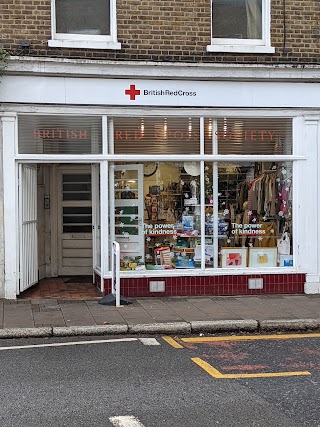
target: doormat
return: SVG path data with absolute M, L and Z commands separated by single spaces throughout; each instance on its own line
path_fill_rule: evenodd
M 65 279 L 64 281 L 64 283 L 82 283 L 93 284 L 92 281 L 92 276 L 73 276 Z

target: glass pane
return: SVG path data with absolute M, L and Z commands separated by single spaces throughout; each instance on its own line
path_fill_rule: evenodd
M 91 233 L 92 231 L 92 226 L 84 225 L 73 225 L 75 226 L 65 225 L 67 226 L 63 226 L 63 233 Z
M 238 162 L 240 163 L 218 163 L 218 199 L 214 205 L 217 209 L 216 219 L 218 224 L 213 226 L 213 236 L 218 243 L 219 266 L 225 268 L 247 267 L 254 268 L 293 266 L 292 247 L 292 162 L 262 163 Z
M 115 232 L 116 236 L 119 235 L 123 235 L 126 237 L 128 237 L 134 235 L 134 236 L 138 235 L 138 229 L 137 227 L 122 225 L 119 227 L 115 227 Z
M 90 208 L 92 207 L 63 207 L 63 214 L 69 214 L 73 215 L 80 214 L 91 214 L 92 209 Z
M 71 183 L 69 184 L 63 184 L 63 191 L 67 192 L 69 191 L 78 192 L 87 191 L 91 191 L 91 183 Z
M 91 224 L 92 222 L 92 216 L 85 216 L 81 215 L 77 216 L 67 215 L 63 215 L 63 223 L 66 224 L 70 225 L 73 224 L 82 224 L 87 223 Z
M 146 269 L 151 270 L 178 269 L 192 269 L 201 267 L 201 259 L 197 249 L 201 241 L 200 230 L 200 162 L 159 162 L 154 174 L 147 173 L 144 177 L 144 201 L 145 205 L 144 224 L 145 250 L 145 260 Z M 149 164 L 144 163 L 147 172 L 152 169 Z
M 217 130 L 215 134 L 218 144 L 218 153 L 226 155 L 231 154 L 254 155 L 271 155 L 292 154 L 292 119 L 286 119 L 266 118 L 253 119 L 233 118 L 222 118 L 217 120 Z
M 246 39 L 262 39 L 262 0 L 212 0 L 212 32 L 213 38 Z
M 63 181 L 66 182 L 91 182 L 91 175 L 89 174 L 64 174 L 63 177 Z
M 71 192 L 73 193 L 68 193 L 64 192 L 63 195 L 63 201 L 82 201 L 86 200 L 87 201 L 91 200 L 91 193 L 77 193 Z
M 115 215 L 116 217 L 120 215 L 120 216 L 124 216 L 124 211 L 123 207 L 118 207 L 116 208 L 115 209 Z M 138 207 L 136 206 L 131 206 L 130 209 L 130 216 L 133 215 L 138 215 Z
M 84 117 L 66 116 L 59 116 L 35 115 L 31 116 L 25 115 L 19 115 L 18 120 L 18 146 L 20 154 L 97 154 L 102 152 L 102 122 L 101 117 L 88 116 Z
M 110 0 L 55 0 L 56 8 L 56 29 L 57 33 L 81 34 L 86 35 L 110 35 Z
M 114 150 L 115 154 L 200 154 L 200 123 L 199 118 L 177 117 L 140 117 L 138 118 L 118 117 L 113 118 L 114 128 Z

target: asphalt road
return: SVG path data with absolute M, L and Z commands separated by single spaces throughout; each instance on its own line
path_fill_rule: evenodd
M 252 340 L 243 341 L 231 340 L 215 340 L 207 342 L 197 342 L 180 337 L 168 342 L 158 336 L 145 341 L 133 336 L 129 342 L 117 337 L 103 337 L 56 339 L 0 340 L 0 427 L 71 427 L 75 426 L 98 427 L 177 427 L 244 426 L 275 427 L 320 426 L 320 337 L 309 334 L 308 338 Z M 280 376 L 260 377 L 266 373 Z M 88 340 L 88 344 L 70 344 Z M 68 344 L 61 346 L 52 346 L 52 344 Z

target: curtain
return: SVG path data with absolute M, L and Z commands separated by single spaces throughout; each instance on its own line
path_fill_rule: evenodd
M 246 4 L 247 22 L 247 39 L 262 39 L 262 2 L 259 0 L 245 0 Z

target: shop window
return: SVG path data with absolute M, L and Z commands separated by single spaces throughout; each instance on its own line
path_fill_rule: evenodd
M 19 115 L 18 120 L 18 146 L 19 154 L 66 154 L 98 154 L 102 153 L 102 130 L 101 117 L 77 117 L 71 116 Z
M 292 162 L 267 162 L 205 163 L 191 162 L 170 162 L 117 164 L 111 168 L 112 172 L 110 198 L 110 223 L 111 239 L 120 242 L 121 271 L 152 270 L 165 270 L 213 268 L 248 268 L 257 269 L 293 266 L 292 205 Z M 205 206 L 200 206 L 203 199 Z
M 115 239 L 120 243 L 121 255 L 121 270 L 156 270 L 193 269 L 201 267 L 201 254 L 199 250 L 201 243 L 201 215 L 200 200 L 201 196 L 200 183 L 200 163 L 194 162 L 160 162 L 153 165 L 149 163 L 118 165 L 114 167 L 114 199 L 110 201 L 111 210 L 111 239 Z
M 270 46 L 270 0 L 212 0 L 212 41 L 210 46 L 206 46 L 208 51 L 217 52 L 233 52 L 244 53 L 248 52 L 257 53 L 274 53 L 275 49 Z
M 205 185 L 206 189 L 205 234 L 206 251 L 212 253 L 212 267 L 233 268 L 256 268 L 293 266 L 292 243 L 292 163 L 288 162 L 261 163 L 241 162 L 237 163 L 219 163 L 216 167 L 216 175 L 211 164 L 206 165 Z M 211 188 L 217 188 L 216 197 L 211 192 Z
M 111 143 L 111 150 L 116 154 L 151 154 L 155 155 L 168 154 L 200 154 L 200 123 L 199 118 L 177 117 L 135 117 L 131 118 L 125 117 L 115 117 L 113 120 L 113 140 Z
M 120 49 L 121 45 L 116 41 L 116 23 L 115 0 L 52 0 L 52 40 L 49 41 L 49 46 L 56 47 L 81 48 L 108 49 Z

